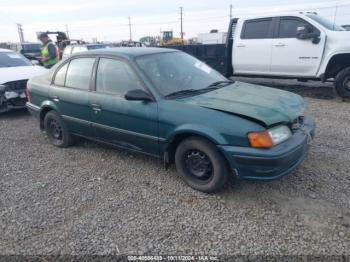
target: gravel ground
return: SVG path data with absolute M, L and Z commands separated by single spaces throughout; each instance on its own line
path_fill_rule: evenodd
M 349 104 L 334 98 L 333 90 L 313 83 L 302 86 L 297 82 L 253 80 L 275 86 L 282 85 L 305 96 L 309 106 L 309 114 L 314 117 L 318 126 L 317 135 L 307 159 L 294 173 L 277 181 L 267 183 L 241 181 L 230 184 L 222 193 L 210 195 L 195 191 L 186 186 L 173 168 L 165 172 L 159 160 L 114 149 L 85 140 L 67 149 L 59 149 L 50 145 L 44 134 L 38 129 L 38 123 L 24 110 L 0 115 L 0 254 L 44 255 L 49 254 L 194 254 L 315 255 L 350 255 L 350 203 L 349 199 L 350 173 L 350 148 Z

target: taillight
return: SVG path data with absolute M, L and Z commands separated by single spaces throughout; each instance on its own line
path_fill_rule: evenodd
M 28 102 L 31 102 L 31 99 L 30 94 L 28 88 L 26 88 L 25 91 L 25 95 L 27 99 Z

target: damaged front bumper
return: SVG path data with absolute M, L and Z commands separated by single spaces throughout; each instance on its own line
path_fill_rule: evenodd
M 3 84 L 5 85 L 0 85 L 0 113 L 6 112 L 9 111 L 13 109 L 18 109 L 25 108 L 26 106 L 27 98 L 25 94 L 25 88 L 13 88 L 13 85 L 9 85 Z

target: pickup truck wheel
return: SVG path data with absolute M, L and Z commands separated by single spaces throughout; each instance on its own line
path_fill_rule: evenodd
M 335 88 L 339 96 L 344 98 L 346 97 L 350 97 L 350 67 L 344 69 L 338 73 L 335 79 Z
M 204 139 L 196 137 L 192 137 L 182 141 L 176 149 L 175 158 L 176 169 L 184 179 L 189 186 L 200 191 L 209 193 L 218 191 L 222 189 L 228 179 L 229 170 L 226 162 L 224 158 L 213 143 Z
M 49 139 L 52 144 L 58 147 L 63 147 L 61 148 L 67 147 L 73 144 L 73 139 L 71 135 L 68 130 L 66 125 L 60 116 L 54 111 L 50 111 L 45 115 L 44 122 L 44 127 L 46 132 Z

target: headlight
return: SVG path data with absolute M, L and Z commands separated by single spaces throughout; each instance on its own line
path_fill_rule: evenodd
M 269 129 L 268 130 L 269 133 L 274 144 L 275 145 L 279 144 L 283 142 L 289 138 L 292 135 L 290 129 L 286 126 L 279 126 Z
M 290 129 L 286 126 L 279 126 L 272 128 L 262 132 L 253 132 L 248 134 L 248 137 L 251 147 L 258 148 L 270 148 L 285 141 L 286 140 L 292 135 Z

